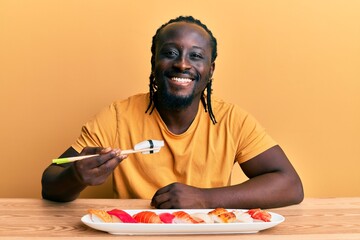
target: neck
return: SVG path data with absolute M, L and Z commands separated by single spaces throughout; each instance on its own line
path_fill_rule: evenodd
M 159 103 L 155 103 L 156 108 L 160 115 L 162 119 L 170 131 L 175 134 L 182 134 L 188 129 L 195 118 L 198 111 L 200 99 L 194 99 L 194 100 L 188 107 L 180 109 L 169 109 Z

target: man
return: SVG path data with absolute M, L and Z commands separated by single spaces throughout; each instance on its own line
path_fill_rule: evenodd
M 159 28 L 153 38 L 151 63 L 152 69 L 150 77 L 150 92 L 146 94 L 139 94 L 122 101 L 116 101 L 98 114 L 83 127 L 80 137 L 61 157 L 95 154 L 101 155 L 64 165 L 50 165 L 44 172 L 42 179 L 43 198 L 56 201 L 70 201 L 75 199 L 86 186 L 102 184 L 112 173 L 114 180 L 114 193 L 121 198 L 137 198 L 152 199 L 151 204 L 157 208 L 268 208 L 284 206 L 301 202 L 303 198 L 303 192 L 301 180 L 282 150 L 266 133 L 253 117 L 235 105 L 223 102 L 211 95 L 212 76 L 215 68 L 215 61 L 217 54 L 217 42 L 210 30 L 198 20 L 191 17 L 180 17 L 170 21 Z M 149 139 L 164 140 L 165 146 L 157 154 L 141 154 L 121 155 L 121 149 L 131 148 L 137 143 Z M 231 171 L 237 162 L 249 179 L 241 184 L 230 186 Z

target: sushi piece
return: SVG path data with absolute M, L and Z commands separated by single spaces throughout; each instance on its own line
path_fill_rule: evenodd
M 142 223 L 162 223 L 162 222 L 159 216 L 155 213 L 151 211 L 141 211 L 141 212 L 134 214 L 133 217 L 137 222 Z
M 173 223 L 173 219 L 176 217 L 172 214 L 170 213 L 161 213 L 159 214 L 160 220 L 164 223 L 168 223 L 166 224 Z
M 107 223 L 112 222 L 112 218 L 106 211 L 102 210 L 93 209 L 89 209 L 88 212 L 90 216 L 90 218 L 93 222 L 98 223 Z
M 265 210 L 262 210 L 259 208 L 255 209 L 251 209 L 247 211 L 248 215 L 249 213 L 250 215 L 253 219 L 260 220 L 266 222 L 270 222 L 271 220 L 271 214 Z
M 131 215 L 126 212 L 122 210 L 116 209 L 114 209 L 106 212 L 110 215 L 111 215 L 112 219 L 113 222 L 130 223 L 137 223 L 137 222 Z
M 234 222 L 236 221 L 236 217 L 234 213 L 227 210 L 223 208 L 215 208 L 215 209 L 209 212 L 208 215 L 212 218 L 215 223 L 229 223 Z
M 227 213 L 229 211 L 223 208 L 216 208 L 207 213 L 211 216 L 215 216 L 219 215 L 223 213 Z
M 248 213 L 240 210 L 234 210 L 233 213 L 235 214 L 236 218 L 236 222 L 240 222 L 249 223 L 253 222 L 254 220 Z
M 216 216 L 214 216 L 212 217 L 215 223 L 231 223 L 236 221 L 236 217 L 234 213 L 232 212 L 224 212 L 226 213 L 222 213 Z
M 197 212 L 199 213 L 195 213 L 191 214 L 191 216 L 192 218 L 200 223 L 214 223 L 214 221 L 210 215 L 209 217 L 209 214 L 202 212 Z
M 198 221 L 191 217 L 191 215 L 183 211 L 178 211 L 171 213 L 176 217 L 173 219 L 173 223 L 193 223 L 191 224 L 197 223 L 201 223 L 205 222 L 201 219 Z

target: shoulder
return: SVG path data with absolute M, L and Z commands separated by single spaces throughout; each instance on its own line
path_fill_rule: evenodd
M 102 108 L 94 117 L 96 119 L 105 119 L 106 122 L 110 119 L 115 119 L 119 118 L 120 115 L 124 116 L 125 114 L 124 113 L 136 112 L 141 111 L 141 112 L 145 112 L 147 105 L 149 102 L 149 95 L 145 93 L 141 94 L 137 94 L 129 97 L 125 99 L 117 100 L 114 101 L 108 105 Z
M 212 108 L 215 116 L 218 121 L 221 121 L 228 118 L 236 119 L 239 121 L 241 121 L 245 119 L 250 116 L 249 112 L 242 108 L 238 105 L 233 103 L 227 102 L 222 99 L 215 96 L 212 96 L 211 102 L 212 104 Z
M 128 97 L 124 99 L 115 100 L 112 104 L 115 105 L 131 104 L 134 103 L 148 103 L 149 101 L 149 93 L 140 93 Z
M 129 108 L 134 107 L 136 107 L 136 109 L 141 109 L 149 104 L 149 93 L 138 93 L 140 94 L 133 95 L 125 99 L 117 100 L 113 102 L 112 103 L 110 107 L 114 108 L 116 111 L 120 111 L 129 110 Z M 145 107 L 145 109 L 144 112 L 146 109 Z
M 219 98 L 215 97 L 212 100 L 212 106 L 215 117 L 220 127 L 222 126 L 228 128 L 231 132 L 236 133 L 247 131 L 251 132 L 255 129 L 262 132 L 263 127 L 253 115 L 249 112 L 238 105 L 233 103 L 227 102 Z

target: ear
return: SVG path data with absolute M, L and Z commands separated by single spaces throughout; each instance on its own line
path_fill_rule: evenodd
M 210 72 L 210 78 L 212 78 L 215 68 L 215 62 L 213 62 L 211 63 Z

